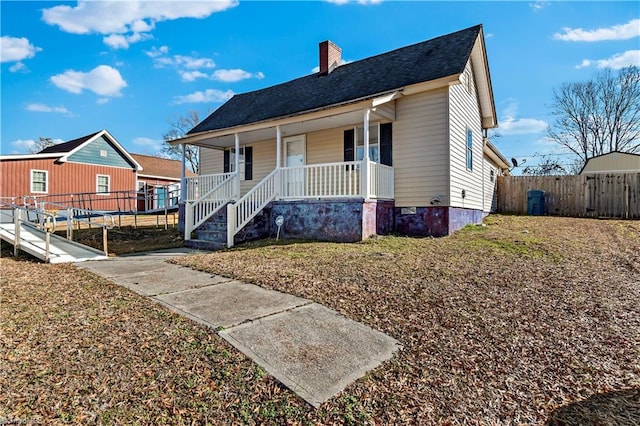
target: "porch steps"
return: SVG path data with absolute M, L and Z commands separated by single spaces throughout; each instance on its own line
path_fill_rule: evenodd
M 214 251 L 223 249 L 227 247 L 227 230 L 226 209 L 223 208 L 212 216 L 195 231 L 196 235 L 196 239 L 187 240 L 183 243 L 187 247 L 205 250 L 210 250 Z

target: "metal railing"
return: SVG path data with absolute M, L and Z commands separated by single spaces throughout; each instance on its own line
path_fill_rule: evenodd
M 14 225 L 14 256 L 18 256 L 18 251 L 22 249 L 22 242 L 21 233 L 22 225 L 45 232 L 45 262 L 50 262 L 50 239 L 51 233 L 55 231 L 57 225 L 55 216 L 50 213 L 41 211 L 12 203 L 0 202 L 0 208 L 4 211 L 10 211 L 12 215 L 12 221 Z
M 102 245 L 104 254 L 108 257 L 108 239 L 107 230 L 115 228 L 115 221 L 112 213 L 98 212 L 72 207 L 50 202 L 40 202 L 37 207 L 37 211 L 44 213 L 55 215 L 59 221 L 66 221 L 66 239 L 73 242 L 73 237 L 74 225 L 79 231 L 81 223 L 86 223 L 89 228 L 93 226 L 102 228 Z

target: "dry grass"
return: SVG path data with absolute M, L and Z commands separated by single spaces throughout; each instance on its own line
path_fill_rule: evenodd
M 378 238 L 359 244 L 291 243 L 246 245 L 230 251 L 180 258 L 177 262 L 313 299 L 401 340 L 405 348 L 395 357 L 314 411 L 208 330 L 172 314 L 142 298 L 72 266 L 34 264 L 24 260 L 1 258 L 3 288 L 1 325 L 0 418 L 53 422 L 144 423 L 295 423 L 546 424 L 639 424 L 640 412 L 640 222 L 497 216 L 488 219 L 489 227 L 470 227 L 444 239 Z

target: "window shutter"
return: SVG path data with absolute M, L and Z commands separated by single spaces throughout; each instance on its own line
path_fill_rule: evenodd
M 344 130 L 344 161 L 346 162 L 355 160 L 354 149 L 354 129 Z
M 392 123 L 385 123 L 380 125 L 380 161 L 382 165 L 392 166 Z
M 244 148 L 245 170 L 245 180 L 252 180 L 252 147 L 246 147 Z
M 230 171 L 230 150 L 226 149 L 224 151 L 224 160 L 223 171 L 225 173 L 229 173 Z

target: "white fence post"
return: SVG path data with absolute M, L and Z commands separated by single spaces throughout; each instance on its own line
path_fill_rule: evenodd
M 227 205 L 227 247 L 230 248 L 234 246 L 234 240 L 236 225 L 236 221 L 235 206 L 229 202 Z

